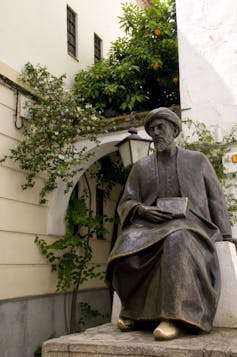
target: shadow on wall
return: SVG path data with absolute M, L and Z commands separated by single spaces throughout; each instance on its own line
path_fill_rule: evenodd
M 182 115 L 183 119 L 188 118 L 204 122 L 208 126 L 220 126 L 224 131 L 229 130 L 236 123 L 237 109 L 237 98 L 234 94 L 233 84 L 228 77 L 224 78 L 223 71 L 221 76 L 215 68 L 220 67 L 220 57 L 212 55 L 212 59 L 210 54 L 215 52 L 217 44 L 210 39 L 207 46 L 207 43 L 202 51 L 198 52 L 196 48 L 190 44 L 183 33 L 180 30 L 178 33 L 179 39 L 180 77 L 181 79 L 180 84 Z M 204 57 L 210 57 L 209 61 Z M 227 58 L 225 65 L 228 66 Z M 229 71 L 232 70 L 230 65 Z

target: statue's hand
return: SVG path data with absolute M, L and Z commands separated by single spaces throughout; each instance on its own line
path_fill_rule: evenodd
M 138 215 L 143 218 L 147 220 L 155 223 L 159 223 L 167 221 L 172 219 L 173 217 L 171 213 L 165 212 L 160 211 L 157 207 L 153 206 L 146 206 L 140 205 L 137 210 Z

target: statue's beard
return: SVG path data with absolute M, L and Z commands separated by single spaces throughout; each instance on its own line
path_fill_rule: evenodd
M 160 138 L 154 139 L 154 144 L 156 151 L 160 152 L 164 151 L 173 143 L 174 139 L 173 137 L 169 138 Z

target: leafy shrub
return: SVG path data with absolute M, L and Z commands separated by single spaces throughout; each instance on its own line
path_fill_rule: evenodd
M 159 106 L 169 106 L 179 103 L 178 72 L 178 56 L 176 26 L 175 5 L 175 0 L 153 0 L 150 7 L 146 7 L 142 9 L 135 5 L 127 4 L 123 5 L 123 15 L 120 19 L 121 27 L 125 30 L 126 36 L 118 39 L 113 43 L 108 58 L 100 61 L 86 69 L 79 72 L 75 78 L 75 92 L 81 103 L 91 103 L 96 109 L 100 111 L 107 117 L 135 111 L 147 110 Z

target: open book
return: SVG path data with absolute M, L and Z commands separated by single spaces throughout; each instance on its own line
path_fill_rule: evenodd
M 157 209 L 158 207 L 161 211 L 170 213 L 174 215 L 176 217 L 185 217 L 187 212 L 188 204 L 188 198 L 186 197 L 170 197 L 166 198 L 158 198 L 157 201 Z

